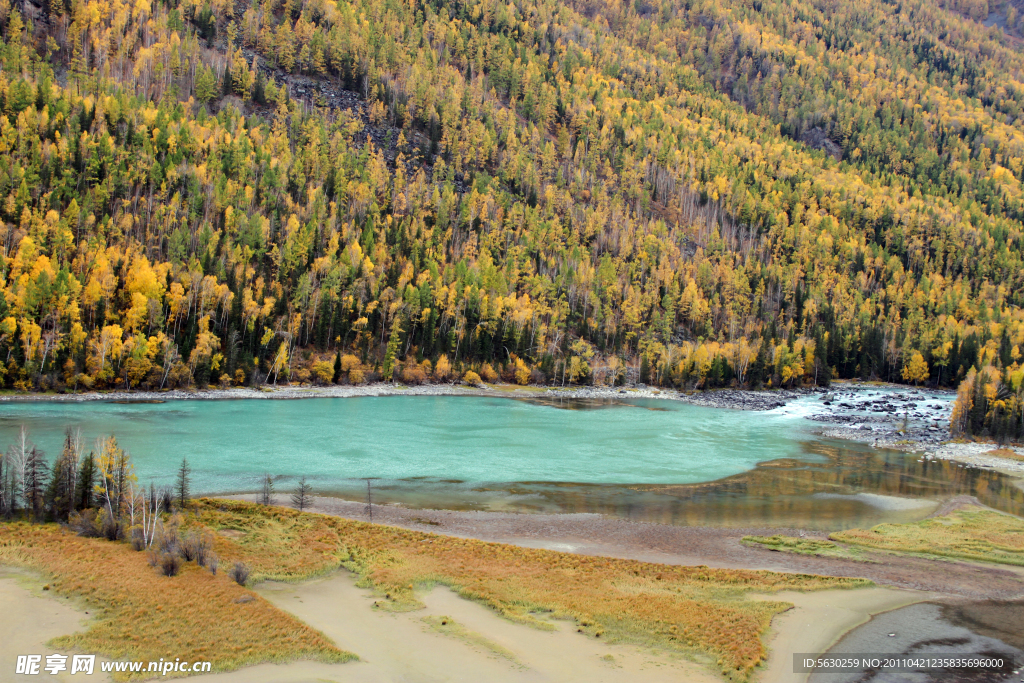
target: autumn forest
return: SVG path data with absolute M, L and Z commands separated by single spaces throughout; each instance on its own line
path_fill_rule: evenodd
M 1024 324 L 1024 20 L 1007 0 L 798 0 L 568 0 L 429 0 L 49 0 L 0 0 L 0 382 L 21 391 L 230 386 L 288 382 L 447 381 L 474 376 L 523 384 L 645 384 L 686 388 L 826 385 L 834 378 L 858 378 L 962 388 L 960 431 L 1021 431 Z

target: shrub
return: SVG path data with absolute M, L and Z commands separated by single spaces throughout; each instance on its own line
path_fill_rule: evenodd
M 219 564 L 219 559 L 216 553 L 211 551 L 207 560 L 206 566 L 210 570 L 211 574 L 216 575 Z
M 427 374 L 423 367 L 412 361 L 406 363 L 403 367 L 401 374 L 402 381 L 407 384 L 414 385 L 420 385 L 427 381 Z
M 180 543 L 176 528 L 172 526 L 171 528 L 162 531 L 157 540 L 157 545 L 162 553 L 178 554 Z
M 526 385 L 530 378 L 530 368 L 519 358 L 515 358 L 515 369 L 514 374 L 516 383 L 520 385 Z
M 451 364 L 446 355 L 441 355 L 434 368 L 434 377 L 437 381 L 444 382 L 450 379 L 452 371 Z
M 195 534 L 194 532 L 188 532 L 181 540 L 180 544 L 178 547 L 178 553 L 182 559 L 188 562 L 194 561 L 196 558 L 196 551 L 197 553 Z
M 194 561 L 201 566 L 205 566 L 209 556 L 211 544 L 208 537 L 196 531 L 192 531 L 187 533 L 180 543 L 179 548 L 179 555 L 186 561 Z
M 138 527 L 132 527 L 130 536 L 132 548 L 137 551 L 141 551 L 145 549 L 146 546 L 144 533 L 142 529 Z
M 312 368 L 312 373 L 318 384 L 331 384 L 333 377 L 333 361 L 321 360 L 313 363 Z
M 121 524 L 114 518 L 106 514 L 106 510 L 102 510 L 100 514 L 100 520 L 102 535 L 108 540 L 115 541 L 120 539 L 123 535 L 123 530 Z
M 338 377 L 340 382 L 343 377 L 347 377 L 349 383 L 354 384 L 359 384 L 365 380 L 365 376 L 360 368 L 359 358 L 351 354 L 345 354 L 340 357 L 339 369 L 342 377 Z
M 88 538 L 101 537 L 100 528 L 97 524 L 96 515 L 96 511 L 92 509 L 88 509 L 78 513 L 73 513 L 69 520 L 69 525 L 71 529 L 80 536 Z
M 479 374 L 471 370 L 467 371 L 463 377 L 463 382 L 468 385 L 473 386 L 478 386 L 482 384 L 482 382 Z
M 239 585 L 244 587 L 248 580 L 251 572 L 250 567 L 246 564 L 242 562 L 235 562 L 229 573 L 229 577 Z
M 164 553 L 160 559 L 160 567 L 164 576 L 171 577 L 175 576 L 179 573 L 181 565 L 181 560 L 177 554 L 171 553 Z
M 483 380 L 489 383 L 493 383 L 498 379 L 498 375 L 491 365 L 489 363 L 485 363 L 482 368 L 480 374 Z

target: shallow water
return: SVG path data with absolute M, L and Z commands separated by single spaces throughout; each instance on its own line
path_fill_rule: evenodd
M 1009 683 L 1019 681 L 1022 676 L 1011 672 L 1024 664 L 1024 651 L 1020 648 L 1024 639 L 1024 623 L 1020 618 L 1024 605 L 1021 601 L 980 601 L 976 602 L 918 603 L 873 616 L 869 621 L 844 635 L 828 652 L 831 657 L 858 654 L 882 655 L 882 659 L 897 659 L 902 656 L 916 659 L 965 657 L 1002 661 L 1003 667 L 990 670 L 974 668 L 925 668 L 908 671 L 862 669 L 849 673 L 813 673 L 808 678 L 809 683 L 943 683 L 947 681 L 958 681 L 966 683 Z
M 59 451 L 65 427 L 80 428 L 87 442 L 111 432 L 131 454 L 141 482 L 170 485 L 183 456 L 192 464 L 194 492 L 207 494 L 255 491 L 264 473 L 275 475 L 279 492 L 286 493 L 300 476 L 307 476 L 317 493 L 359 498 L 365 496 L 367 477 L 373 480 L 375 502 L 396 502 L 411 506 L 501 510 L 597 512 L 635 519 L 679 524 L 760 525 L 836 528 L 921 518 L 933 508 L 931 501 L 961 492 L 976 495 L 991 506 L 1019 514 L 1024 512 L 1024 492 L 996 472 L 959 468 L 851 443 L 823 440 L 812 433 L 818 426 L 803 417 L 800 407 L 759 413 L 698 407 L 670 401 L 580 402 L 559 403 L 453 396 L 393 396 L 338 399 L 181 401 L 152 404 L 100 402 L 30 402 L 0 404 L 0 444 L 12 443 L 22 423 L 51 458 Z

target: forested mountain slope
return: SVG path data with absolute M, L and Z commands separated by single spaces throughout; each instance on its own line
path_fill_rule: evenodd
M 48 6 L 0 0 L 4 64 L 0 79 L 0 235 L 3 245 L 0 327 L 5 385 L 21 388 L 197 385 L 289 380 L 442 379 L 470 370 L 524 382 L 644 382 L 680 386 L 825 383 L 835 375 L 955 385 L 976 365 L 1013 393 L 1023 341 L 1024 61 L 1015 4 L 861 0 L 490 1 L 270 0 L 260 3 L 53 0 Z

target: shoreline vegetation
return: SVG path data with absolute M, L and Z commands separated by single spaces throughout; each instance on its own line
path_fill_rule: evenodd
M 1022 592 L 1020 577 L 995 566 L 987 567 L 944 563 L 941 572 L 936 572 L 933 559 L 879 552 L 870 548 L 833 557 L 814 557 L 770 552 L 745 545 L 744 537 L 777 535 L 821 542 L 829 541 L 828 532 L 797 528 L 684 526 L 612 518 L 592 513 L 537 513 L 404 508 L 396 505 L 373 505 L 373 522 L 416 531 L 587 555 L 653 562 L 659 564 L 755 570 L 768 569 L 781 572 L 865 578 L 879 584 L 898 588 L 928 591 L 974 599 L 1003 599 L 1019 597 Z M 325 496 L 312 497 L 307 510 L 357 521 L 368 520 L 366 503 Z M 957 495 L 943 503 L 931 516 L 944 518 L 965 506 L 981 507 L 975 498 Z M 243 500 L 242 496 L 231 496 L 230 500 Z
M 965 502 L 946 514 L 932 516 L 918 522 L 899 524 L 880 524 L 868 529 L 852 529 L 834 532 L 828 535 L 827 540 L 802 538 L 782 535 L 764 536 L 747 536 L 742 539 L 743 543 L 776 551 L 823 557 L 838 557 L 867 562 L 875 561 L 864 550 L 878 550 L 930 558 L 942 558 L 1018 566 L 1024 566 L 1024 519 Z

